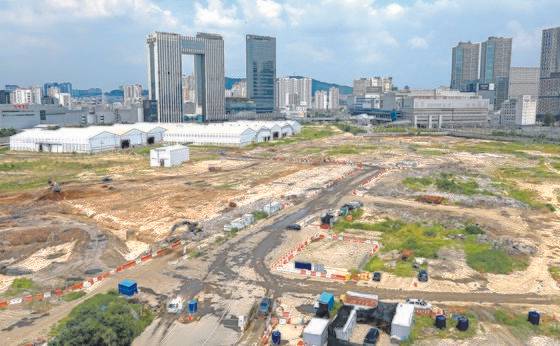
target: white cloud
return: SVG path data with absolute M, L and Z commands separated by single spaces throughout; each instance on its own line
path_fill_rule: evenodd
M 402 6 L 396 3 L 391 3 L 383 9 L 383 14 L 392 19 L 398 18 L 402 15 L 404 14 L 405 10 Z
M 211 28 L 230 28 L 238 27 L 241 23 L 239 19 L 237 19 L 237 8 L 234 6 L 226 7 L 221 0 L 208 0 L 208 6 L 206 7 L 199 3 L 195 3 L 195 11 L 194 24 L 202 29 Z
M 428 43 L 427 39 L 422 37 L 416 36 L 414 36 L 408 40 L 408 43 L 410 47 L 420 49 L 424 49 L 428 47 Z

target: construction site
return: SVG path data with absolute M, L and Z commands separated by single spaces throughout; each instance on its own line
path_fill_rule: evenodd
M 560 343 L 560 244 L 560 147 L 550 144 L 491 141 L 453 137 L 440 132 L 390 131 L 353 135 L 334 125 L 307 125 L 299 134 L 274 141 L 250 144 L 243 147 L 189 146 L 189 160 L 175 167 L 150 167 L 150 150 L 158 144 L 90 155 L 0 150 L 0 334 L 9 346 L 49 340 L 55 326 L 75 308 L 96 294 L 111 291 L 123 278 L 139 284 L 136 299 L 153 311 L 153 319 L 134 340 L 133 345 L 211 345 L 312 345 L 365 344 L 372 328 L 378 328 L 377 344 L 462 345 L 498 344 L 513 345 L 552 345 Z

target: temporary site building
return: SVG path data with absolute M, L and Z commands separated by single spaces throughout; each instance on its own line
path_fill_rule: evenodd
M 179 145 L 172 145 L 163 147 L 155 148 L 150 151 L 150 163 L 151 167 L 171 167 L 178 166 L 185 162 L 189 160 L 189 150 L 187 146 Z
M 289 126 L 292 126 L 293 132 L 293 134 L 299 134 L 301 131 L 301 124 L 299 122 L 292 120 L 288 120 L 287 123 L 291 125 Z
M 282 122 L 279 124 L 281 127 L 281 137 L 285 137 L 293 135 L 293 127 L 287 122 Z
M 143 132 L 143 140 L 144 144 L 148 144 L 148 145 L 163 142 L 163 134 L 165 133 L 166 129 L 157 123 L 137 123 L 130 125 L 113 125 L 116 126 L 126 126 L 137 129 Z
M 117 135 L 108 131 L 102 127 L 96 127 L 92 128 L 64 128 L 55 130 L 43 129 L 33 129 L 27 130 L 10 137 L 10 150 L 67 153 L 75 152 L 78 153 L 91 153 L 117 149 L 120 147 L 120 137 Z
M 205 145 L 244 146 L 253 143 L 256 137 L 256 132 L 248 127 L 238 126 L 231 126 L 219 124 L 213 125 L 207 125 L 187 124 L 182 126 L 178 125 L 168 127 L 164 135 L 164 141 L 170 143 L 191 143 L 197 145 Z

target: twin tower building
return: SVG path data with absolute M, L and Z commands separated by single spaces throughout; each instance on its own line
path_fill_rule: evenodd
M 174 33 L 154 32 L 147 37 L 148 59 L 148 87 L 150 100 L 157 103 L 157 121 L 162 122 L 183 122 L 182 77 L 182 55 L 194 55 L 194 74 L 196 81 L 196 89 L 197 102 L 202 108 L 202 113 L 207 121 L 226 121 L 225 102 L 224 44 L 222 36 L 214 34 L 202 33 L 197 33 L 195 38 Z M 247 97 L 255 101 L 257 113 L 273 113 L 274 105 L 276 70 L 276 41 L 273 37 L 246 35 L 246 61 Z

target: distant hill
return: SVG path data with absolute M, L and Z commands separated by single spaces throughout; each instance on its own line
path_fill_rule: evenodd
M 333 83 L 324 82 L 313 79 L 312 82 L 312 92 L 314 96 L 315 92 L 319 90 L 328 91 L 329 88 L 334 87 L 338 88 L 340 92 L 340 94 L 352 94 L 352 87 L 337 84 Z
M 328 91 L 329 88 L 334 87 L 339 88 L 341 94 L 352 94 L 352 87 L 331 83 L 323 82 L 312 78 L 312 92 L 314 95 L 317 90 L 321 90 Z M 225 77 L 225 89 L 231 89 L 234 84 L 244 79 L 245 78 L 235 78 Z M 304 77 L 298 76 L 290 76 L 293 78 L 302 78 Z

